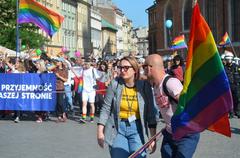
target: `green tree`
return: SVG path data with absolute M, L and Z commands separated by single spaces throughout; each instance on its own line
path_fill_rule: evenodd
M 16 13 L 16 0 L 0 0 L 0 45 L 1 45 L 10 49 L 16 50 L 16 18 L 17 20 Z M 42 35 L 38 33 L 39 28 L 32 24 L 22 24 L 20 25 L 19 26 L 19 30 L 20 34 L 19 35 L 21 40 L 21 44 L 23 45 L 27 45 L 27 47 L 32 48 L 39 48 L 45 43 L 49 40 L 48 39 Z

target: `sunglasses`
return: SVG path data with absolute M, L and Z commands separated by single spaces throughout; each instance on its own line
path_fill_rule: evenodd
M 125 73 L 126 72 L 131 68 L 133 68 L 133 66 L 117 66 L 117 68 L 121 71 L 122 69 Z
M 142 65 L 143 70 L 144 69 L 147 69 L 148 67 L 152 68 L 154 66 L 149 64 L 146 64 Z

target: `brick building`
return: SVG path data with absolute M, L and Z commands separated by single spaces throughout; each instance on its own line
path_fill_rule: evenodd
M 170 54 L 172 53 L 168 49 L 172 39 L 181 34 L 185 34 L 186 42 L 188 41 L 190 25 L 192 9 L 192 0 L 155 0 L 153 5 L 147 9 L 149 20 L 149 53 L 160 53 L 161 55 Z M 240 55 L 240 7 L 240 0 L 198 0 L 201 10 L 202 14 L 205 18 L 211 29 L 216 42 L 218 44 L 225 32 L 228 32 L 235 50 L 236 54 Z M 166 20 L 172 20 L 172 26 L 170 29 L 166 28 L 165 23 Z M 181 50 L 184 55 L 187 50 Z M 230 46 L 228 49 L 231 50 Z

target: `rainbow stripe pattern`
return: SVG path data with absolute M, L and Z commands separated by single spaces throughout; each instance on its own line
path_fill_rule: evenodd
M 198 4 L 194 6 L 191 24 L 190 37 L 187 58 L 186 70 L 185 74 L 183 90 L 182 90 L 177 108 L 171 120 L 172 131 L 173 133 L 173 138 L 177 140 L 189 134 L 203 131 L 213 125 L 218 125 L 219 120 L 224 120 L 225 124 L 221 126 L 219 129 L 215 128 L 215 132 L 223 134 L 227 136 L 231 136 L 230 128 L 229 124 L 228 113 L 232 107 L 232 101 L 231 92 L 228 79 L 227 77 L 222 63 L 212 34 L 210 28 L 201 14 Z
M 231 42 L 231 41 L 229 37 L 227 31 L 222 38 L 221 42 L 219 44 L 220 46 L 224 46 L 230 44 Z
M 187 48 L 187 46 L 185 42 L 185 36 L 183 35 L 181 35 L 177 37 L 173 40 L 172 45 L 170 48 L 171 49 L 178 49 Z
M 33 0 L 20 0 L 19 7 L 18 19 L 18 23 L 32 23 L 34 24 L 43 30 L 50 36 L 52 37 L 54 33 L 58 31 L 64 19 L 64 17 L 50 10 L 39 3 Z
M 79 80 L 77 92 L 80 93 L 82 92 L 83 88 L 83 78 L 81 77 L 80 76 Z

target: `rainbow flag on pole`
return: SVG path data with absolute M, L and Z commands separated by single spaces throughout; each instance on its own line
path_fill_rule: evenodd
M 211 30 L 200 12 L 199 6 L 197 2 L 193 9 L 193 13 L 191 21 L 191 26 L 186 68 L 184 83 L 183 89 L 181 93 L 177 109 L 174 114 L 171 121 L 173 137 L 177 140 L 189 134 L 203 131 L 208 128 L 222 134 L 230 137 L 231 135 L 228 114 L 233 105 L 232 100 L 231 92 L 228 79 L 223 66 Z
M 43 30 L 50 36 L 52 37 L 54 33 L 58 31 L 64 19 L 64 17 L 59 14 L 54 12 L 51 10 L 50 10 L 39 3 L 33 0 L 20 0 L 19 7 L 18 19 L 18 23 L 32 23 L 36 25 Z
M 227 31 L 222 38 L 221 42 L 219 44 L 220 46 L 224 46 L 230 44 L 231 42 L 231 41 L 229 37 Z
M 185 36 L 183 35 L 181 35 L 177 37 L 173 40 L 172 45 L 170 48 L 171 49 L 175 49 L 173 50 L 178 49 L 187 48 L 187 46 L 185 42 Z

